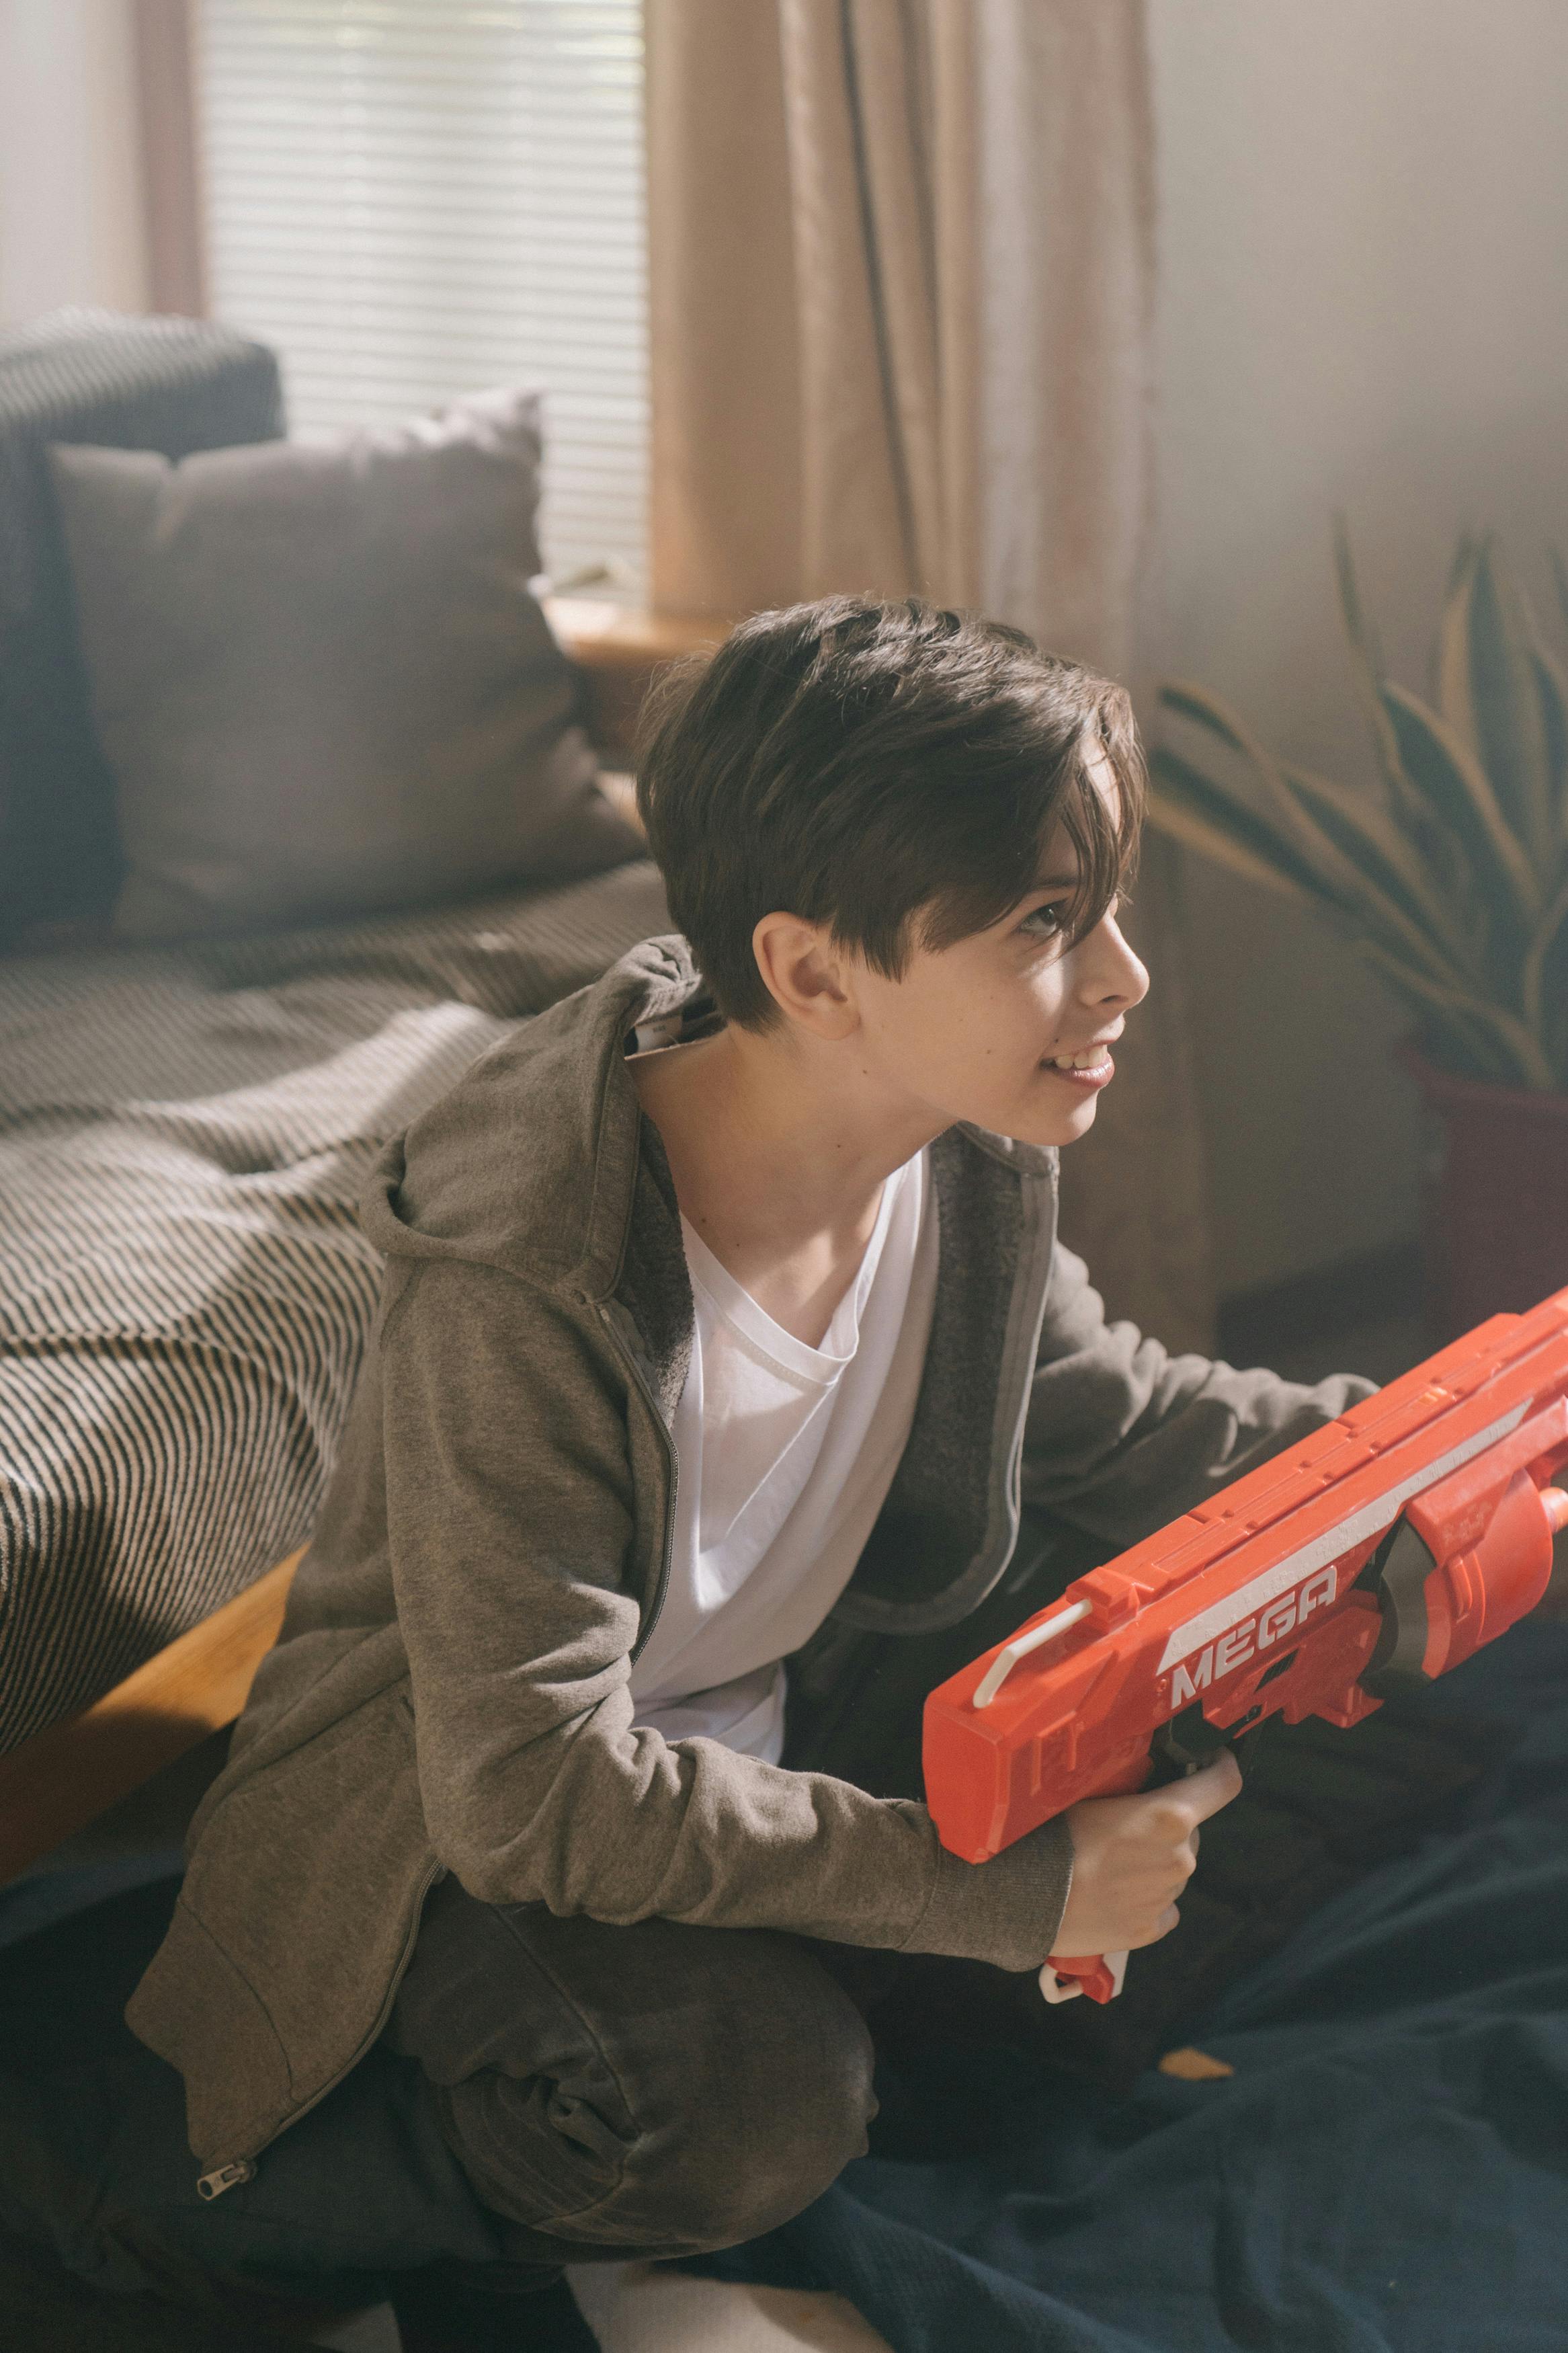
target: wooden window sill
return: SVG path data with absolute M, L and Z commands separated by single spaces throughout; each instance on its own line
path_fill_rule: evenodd
M 544 609 L 561 647 L 584 674 L 586 724 L 602 756 L 610 765 L 630 763 L 640 706 L 654 675 L 662 666 L 693 650 L 717 647 L 732 625 L 726 620 L 666 616 L 603 600 L 564 596 L 545 599 Z

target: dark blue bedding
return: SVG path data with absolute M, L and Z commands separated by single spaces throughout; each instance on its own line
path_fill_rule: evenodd
M 1568 1625 L 1528 1622 L 1430 1694 L 1433 1709 L 1513 1717 L 1524 1725 L 1520 1744 L 1469 1799 L 1462 1823 L 1349 1889 L 1184 2030 L 1184 2038 L 1236 2070 L 1228 2080 L 1187 2083 L 1151 2069 L 1124 2102 L 1062 2089 L 1016 2051 L 933 2056 L 919 2080 L 891 2084 L 880 2144 L 792 2224 L 707 2266 L 724 2276 L 840 2291 L 903 2353 L 1523 2353 L 1568 2348 Z M 891 2156 L 917 2120 L 922 2144 L 990 2147 L 947 2162 Z
M 1511 1753 L 1471 1790 L 1459 1823 L 1352 1884 L 1175 2035 L 1233 2067 L 1229 2079 L 1191 2083 L 1149 2069 L 1124 2100 L 1072 2086 L 1016 2048 L 930 2049 L 889 2082 L 872 2152 L 788 2227 L 708 2264 L 725 2276 L 839 2290 L 903 2353 L 1544 2353 L 1568 2345 L 1568 1624 L 1528 1621 L 1427 1695 L 1432 1713 L 1520 1727 Z M 308 2290 L 329 2274 L 362 2279 L 370 2296 L 386 2268 L 447 2253 L 479 2261 L 500 2249 L 417 2096 L 414 2066 L 378 2049 L 321 2110 L 317 2137 L 284 2135 L 246 2199 L 201 2207 L 184 2137 L 177 2077 L 126 2034 L 118 2010 L 165 1922 L 176 1884 L 167 1854 L 133 1865 L 0 1893 L 0 2232 L 46 2240 L 78 2276 L 110 2290 L 151 2284 L 132 2251 L 144 2233 L 190 2257 Z M 354 2182 L 356 2197 L 324 2214 L 320 2189 L 323 2130 L 332 2179 Z M 50 2189 L 40 2205 L 26 2192 L 47 2143 Z

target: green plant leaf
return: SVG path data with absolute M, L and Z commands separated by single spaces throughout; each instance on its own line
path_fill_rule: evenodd
M 1357 794 L 1331 781 L 1283 764 L 1279 772 L 1287 787 L 1300 798 L 1331 840 L 1373 888 L 1426 934 L 1440 958 L 1455 974 L 1478 983 L 1480 976 L 1451 902 L 1446 901 L 1415 847 L 1385 813 Z
M 1389 680 L 1359 591 L 1343 521 L 1334 533 L 1341 596 L 1354 670 L 1373 728 L 1383 795 L 1367 795 L 1277 760 L 1221 702 L 1194 685 L 1172 682 L 1161 689 L 1163 704 L 1246 765 L 1244 790 L 1163 746 L 1152 757 L 1152 821 L 1194 849 L 1257 882 L 1313 905 L 1417 1015 L 1449 1066 L 1542 1092 L 1568 1091 L 1568 680 L 1489 541 L 1463 541 L 1451 573 L 1435 662 L 1434 708 Z M 1568 619 L 1568 568 L 1553 554 L 1558 596 Z
M 1216 864 L 1241 875 L 1244 879 L 1305 903 L 1310 903 L 1309 895 L 1284 879 L 1277 868 L 1254 857 L 1217 827 L 1210 825 L 1177 801 L 1158 794 L 1152 796 L 1148 807 L 1149 821 L 1154 828 Z
M 1346 517 L 1341 512 L 1333 520 L 1333 543 L 1337 581 L 1347 635 L 1364 659 L 1373 678 L 1380 682 L 1386 672 L 1375 628 L 1361 599 Z
M 1356 686 L 1371 732 L 1379 772 L 1394 811 L 1405 829 L 1438 862 L 1441 853 L 1423 839 L 1430 828 L 1430 808 L 1404 766 L 1395 733 L 1383 700 L 1385 673 L 1379 639 L 1361 600 L 1346 522 L 1342 514 L 1335 517 L 1333 530 L 1334 558 L 1342 611 Z
M 1487 899 L 1499 916 L 1530 926 L 1541 911 L 1542 888 L 1520 842 L 1506 823 L 1480 765 L 1444 719 L 1398 685 L 1387 681 L 1380 692 L 1407 776 L 1462 843 Z
M 1274 857 L 1292 859 L 1298 878 L 1324 897 L 1341 901 L 1347 895 L 1358 902 L 1363 895 L 1359 878 L 1346 873 L 1342 859 L 1286 784 L 1282 768 L 1226 706 L 1200 689 L 1181 681 L 1165 681 L 1159 691 L 1164 707 L 1201 727 L 1245 761 L 1274 807 L 1269 818 L 1221 785 L 1189 766 L 1185 773 L 1223 804 L 1210 812 L 1217 818 L 1228 811 L 1234 822 L 1266 828 Z
M 1521 1000 L 1525 1021 L 1541 1039 L 1547 1061 L 1556 1073 L 1558 1084 L 1568 1090 L 1568 877 L 1564 875 L 1552 902 L 1544 913 L 1524 960 L 1521 988 Z
M 1568 747 L 1568 680 L 1556 659 L 1538 636 L 1532 641 L 1530 651 L 1541 708 L 1548 757 L 1552 771 L 1554 792 L 1561 793 Z
M 1356 953 L 1373 976 L 1417 1018 L 1422 1049 L 1430 1060 L 1458 1074 L 1486 1081 L 1515 1076 L 1511 1060 L 1481 1027 L 1445 1004 L 1435 1006 L 1396 959 L 1387 958 L 1364 942 L 1358 944 Z
M 1529 858 L 1549 872 L 1556 858 L 1558 835 L 1546 713 L 1542 711 L 1533 651 L 1538 633 L 1527 600 L 1489 539 L 1479 545 L 1470 572 L 1466 613 L 1471 744 L 1490 783 L 1500 811 Z
M 1240 719 L 1221 702 L 1200 688 L 1184 681 L 1163 681 L 1159 697 L 1166 709 L 1199 726 L 1244 759 L 1272 805 L 1275 822 L 1287 839 L 1294 838 L 1298 849 L 1310 858 L 1312 845 L 1310 826 L 1304 824 L 1300 807 L 1286 790 L 1277 763 Z
M 1221 795 L 1220 802 L 1205 811 L 1215 822 L 1237 824 L 1237 812 L 1245 811 L 1251 824 L 1268 826 L 1272 839 L 1252 843 L 1257 851 L 1280 861 L 1282 842 L 1288 840 L 1296 862 L 1289 871 L 1394 952 L 1447 982 L 1463 982 L 1469 960 L 1460 951 L 1458 961 L 1433 937 L 1422 918 L 1408 912 L 1406 888 L 1386 889 L 1345 838 L 1345 828 L 1310 807 L 1303 796 L 1292 792 L 1282 769 L 1223 704 L 1191 685 L 1173 682 L 1161 688 L 1162 701 L 1167 708 L 1194 722 L 1245 758 L 1283 818 L 1287 831 L 1209 780 L 1209 791 Z
M 1486 1066 L 1479 1074 L 1544 1092 L 1556 1092 L 1556 1080 L 1541 1045 L 1521 1020 L 1489 1002 L 1444 986 L 1370 941 L 1357 941 L 1358 952 L 1386 982 L 1459 1040 L 1483 1040 L 1481 1051 Z M 1467 1044 L 1465 1051 L 1474 1052 L 1474 1045 Z
M 1480 544 L 1468 533 L 1462 536 L 1445 592 L 1437 632 L 1435 690 L 1436 707 L 1455 733 L 1479 756 L 1469 656 L 1470 607 Z
M 1568 624 L 1568 569 L 1560 552 L 1553 546 L 1549 552 L 1561 617 Z
M 1556 857 L 1562 860 L 1563 872 L 1568 872 L 1568 676 L 1534 627 L 1531 612 L 1532 635 L 1530 651 L 1542 716 L 1551 784 Z
M 1292 897 L 1310 901 L 1322 896 L 1317 877 L 1290 844 L 1247 804 L 1224 789 L 1167 746 L 1155 748 L 1149 762 L 1155 789 L 1151 795 L 1150 818 L 1156 825 L 1221 864 Z

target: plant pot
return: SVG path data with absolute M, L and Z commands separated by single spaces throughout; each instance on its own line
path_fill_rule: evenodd
M 1568 1282 L 1568 1093 L 1545 1093 L 1455 1076 L 1428 1062 L 1412 1039 L 1394 1048 L 1395 1059 L 1411 1073 L 1421 1092 L 1433 1139 L 1422 1166 L 1424 1250 L 1427 1316 L 1433 1345 L 1442 1345 L 1500 1311 L 1523 1312 Z

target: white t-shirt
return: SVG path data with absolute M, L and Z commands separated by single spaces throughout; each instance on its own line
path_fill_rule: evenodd
M 672 1429 L 679 1475 L 669 1576 L 661 1613 L 630 1677 L 637 1720 L 673 1740 L 699 1734 L 774 1763 L 784 1748 L 784 1657 L 816 1630 L 844 1590 L 887 1494 L 910 1430 L 929 1335 L 937 1272 L 937 1218 L 924 1152 L 887 1178 L 874 1229 L 860 1267 L 817 1349 L 808 1346 L 772 1321 L 682 1219 L 696 1314 L 691 1362 Z

